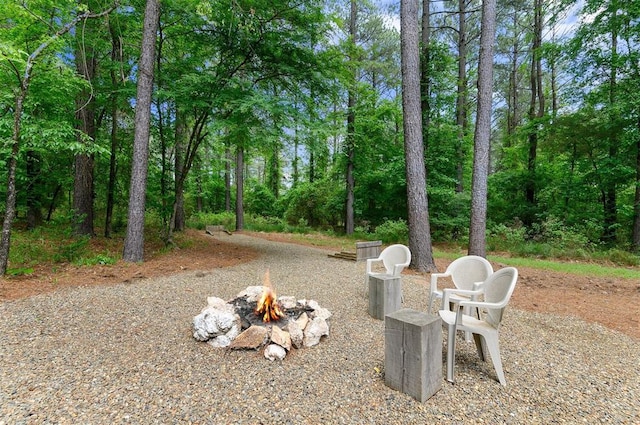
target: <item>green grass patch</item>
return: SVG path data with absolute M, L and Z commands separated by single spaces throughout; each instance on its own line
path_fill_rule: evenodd
M 525 267 L 559 272 L 580 275 L 596 277 L 605 277 L 631 279 L 640 279 L 640 270 L 631 268 L 606 266 L 601 264 L 591 263 L 565 262 L 527 258 L 496 256 L 489 254 L 487 258 L 491 261 L 515 267 Z

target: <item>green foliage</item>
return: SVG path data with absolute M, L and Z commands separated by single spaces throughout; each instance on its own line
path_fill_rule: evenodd
M 375 239 L 380 239 L 384 244 L 401 243 L 406 244 L 408 240 L 408 223 L 404 220 L 397 220 L 393 221 L 387 221 L 376 227 L 374 234 Z
M 337 189 L 335 183 L 326 178 L 317 182 L 300 184 L 289 191 L 283 198 L 283 203 L 286 207 L 284 216 L 288 224 L 295 225 L 299 225 L 303 219 L 310 227 L 318 227 L 334 225 L 339 221 L 342 214 L 342 209 L 341 205 L 343 201 L 342 193 L 342 189 Z
M 81 258 L 73 262 L 78 265 L 84 266 L 99 265 L 111 265 L 117 263 L 117 258 L 111 256 L 107 254 L 98 254 L 93 257 L 85 258 Z
M 56 262 L 73 262 L 81 258 L 86 253 L 86 249 L 90 238 L 86 236 L 83 236 L 61 241 L 60 245 L 58 245 L 54 254 L 53 259 Z
M 188 218 L 186 222 L 187 226 L 200 230 L 204 230 L 207 225 L 223 225 L 225 229 L 231 231 L 235 229 L 235 213 L 224 212 L 222 213 L 195 213 Z
M 31 267 L 21 267 L 17 268 L 8 268 L 6 272 L 7 275 L 12 276 L 16 276 L 29 275 L 33 273 L 34 269 Z
M 251 181 L 246 187 L 244 198 L 246 212 L 263 216 L 274 216 L 279 213 L 276 209 L 276 199 L 274 195 L 266 186 L 255 181 Z

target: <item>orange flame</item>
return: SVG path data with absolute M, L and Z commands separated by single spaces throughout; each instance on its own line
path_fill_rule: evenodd
M 284 316 L 284 312 L 281 309 L 276 300 L 276 295 L 269 280 L 269 270 L 267 269 L 265 276 L 263 287 L 263 292 L 257 303 L 255 314 L 262 317 L 263 322 L 277 321 Z

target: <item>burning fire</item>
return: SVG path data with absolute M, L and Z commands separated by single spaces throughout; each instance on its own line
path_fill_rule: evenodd
M 269 270 L 267 269 L 264 280 L 263 288 L 263 292 L 257 303 L 255 314 L 262 317 L 263 322 L 277 321 L 284 316 L 284 312 L 281 309 L 276 300 L 276 295 L 269 280 Z

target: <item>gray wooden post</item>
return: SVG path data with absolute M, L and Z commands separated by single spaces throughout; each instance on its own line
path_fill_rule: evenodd
M 402 309 L 385 316 L 385 385 L 411 396 L 422 403 L 440 390 L 442 383 L 442 330 L 441 319 L 438 315 L 434 315 L 410 309 Z
M 383 320 L 385 315 L 401 309 L 402 287 L 402 283 L 401 278 L 383 274 L 369 276 L 369 315 L 376 319 Z

